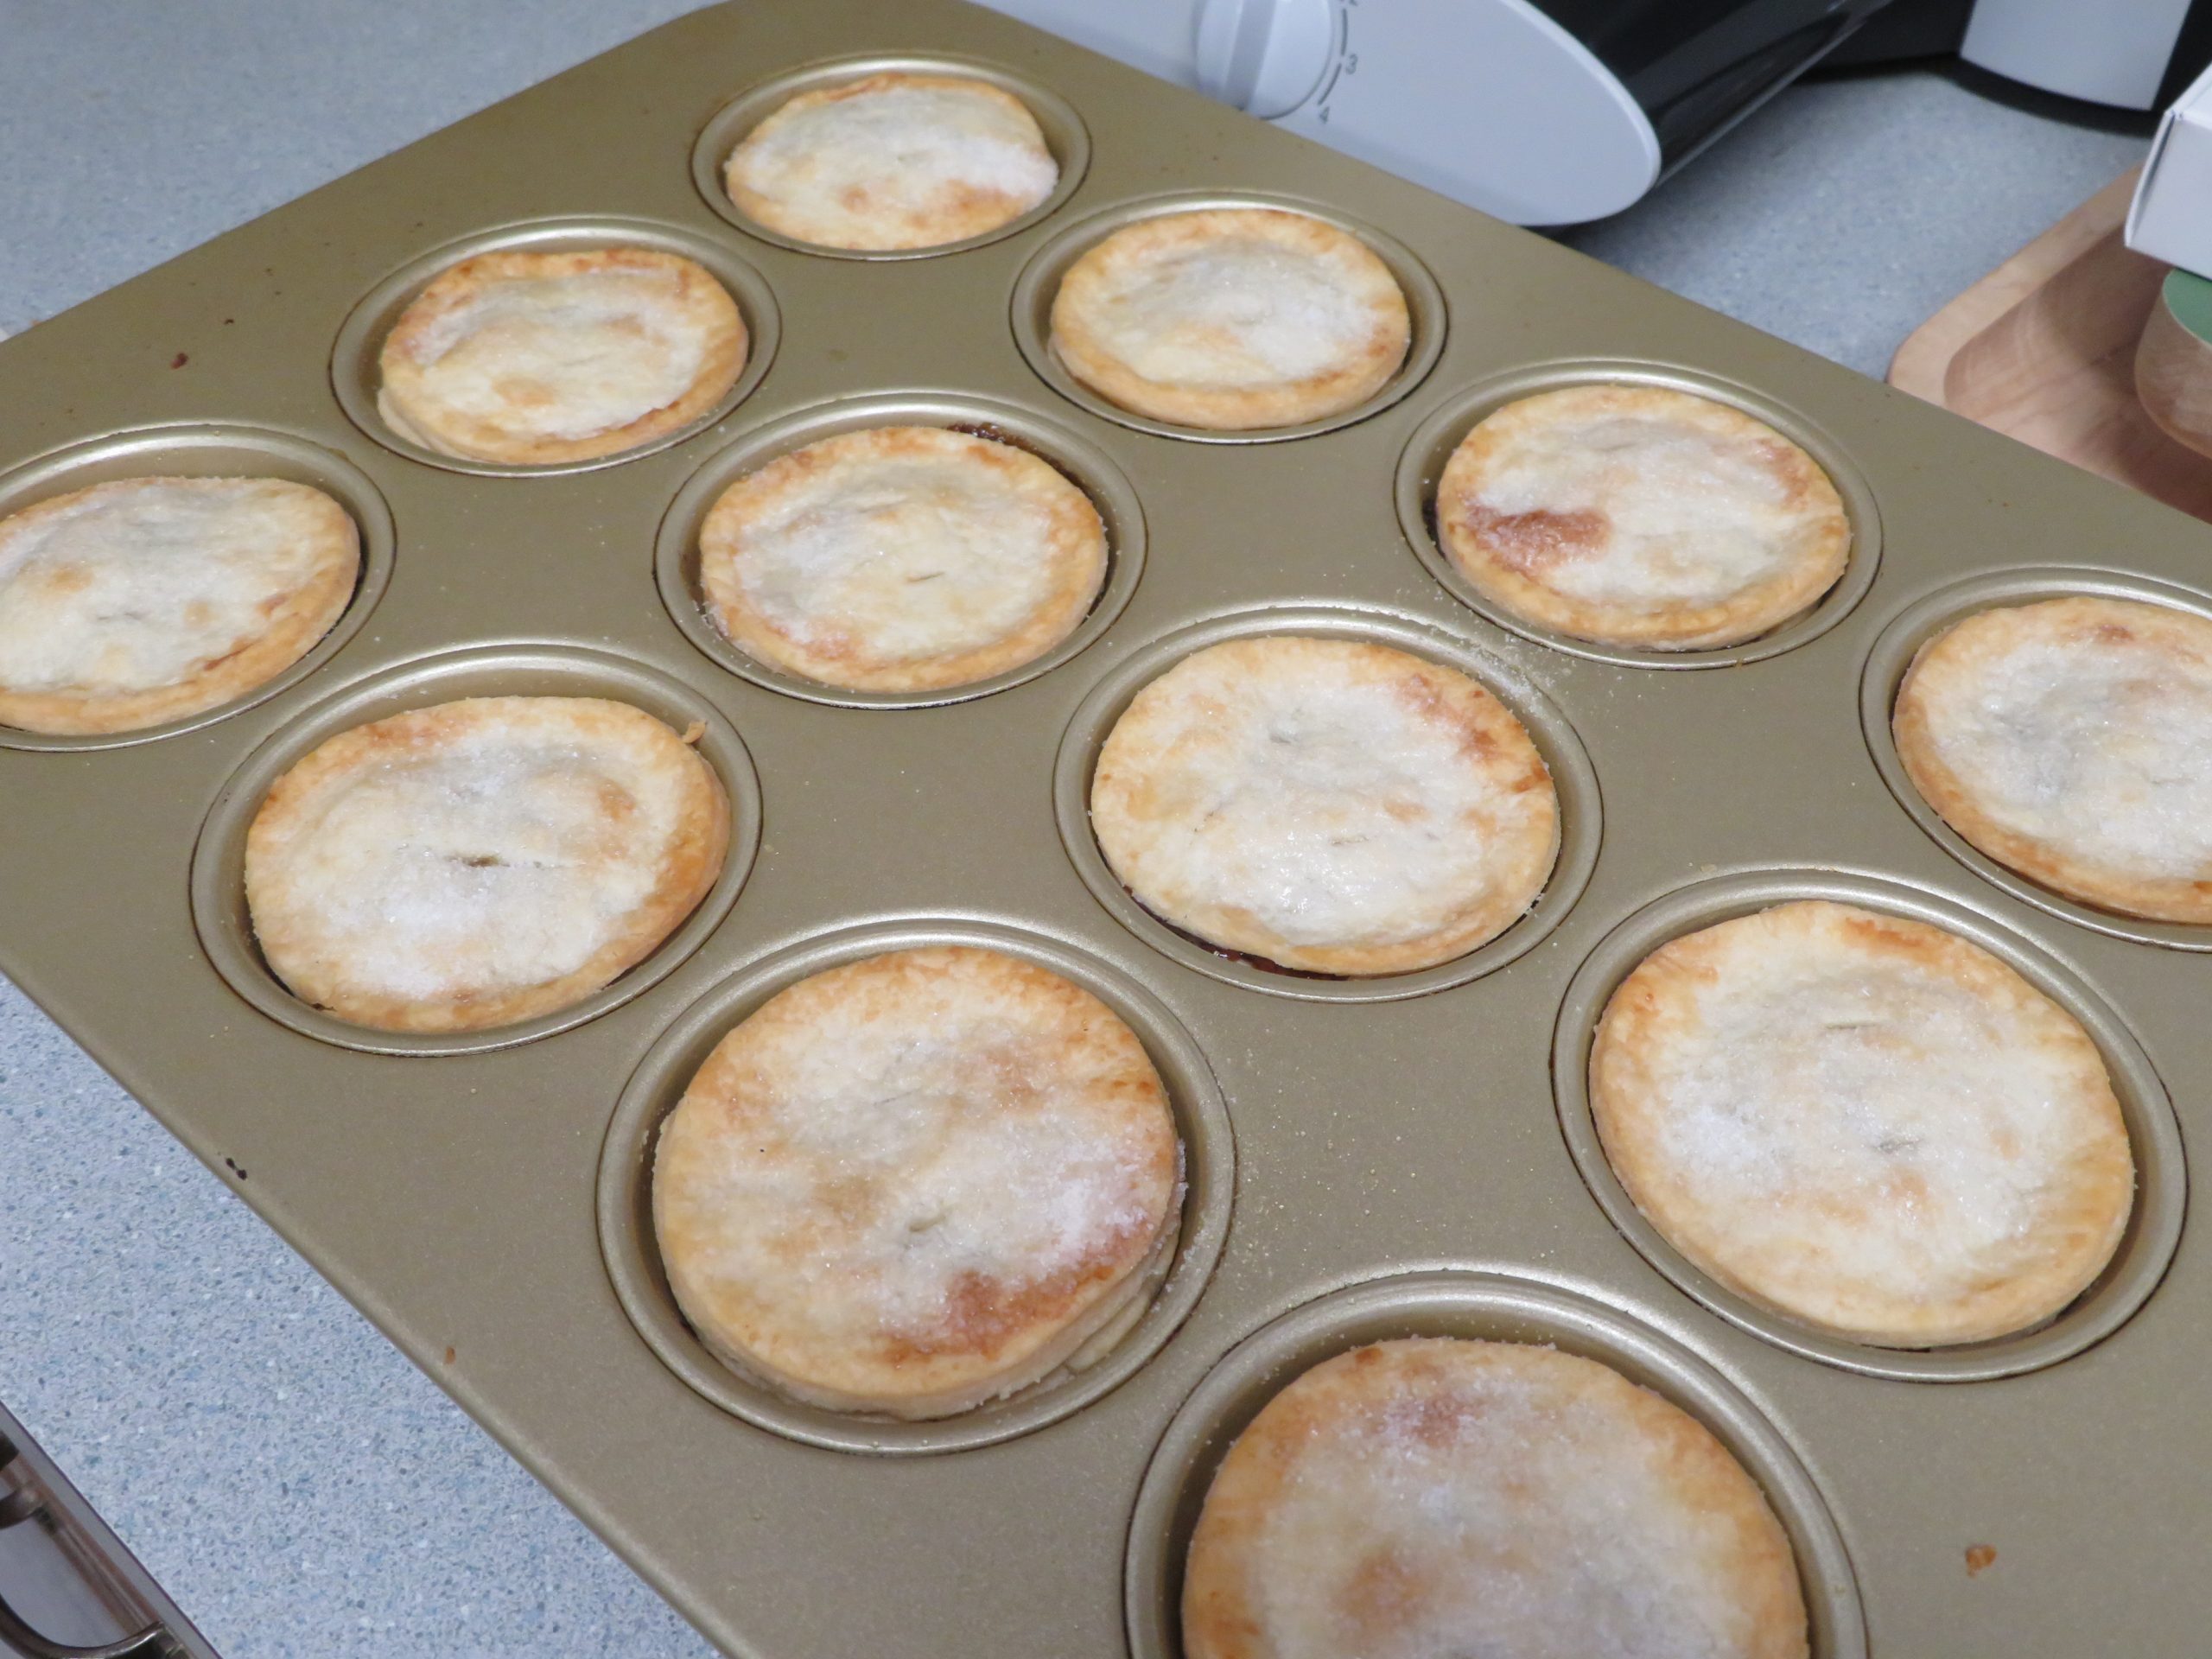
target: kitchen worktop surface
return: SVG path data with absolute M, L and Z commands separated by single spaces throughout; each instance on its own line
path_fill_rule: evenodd
M 686 1626 L 14 988 L 0 979 L 0 1394 L 224 1655 L 667 1659 L 707 1652 Z M 686 0 L 0 0 L 0 330 L 18 331 L 393 149 L 690 9 Z M 1630 213 L 1567 238 L 1587 252 L 1872 375 L 1919 321 L 2142 154 L 2145 123 L 2062 118 L 2051 100 L 2014 99 L 1925 69 L 1851 74 L 1790 89 Z

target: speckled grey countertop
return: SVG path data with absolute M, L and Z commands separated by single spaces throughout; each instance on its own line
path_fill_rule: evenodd
M 673 1659 L 707 1651 L 686 1626 L 21 995 L 0 980 L 0 1394 L 228 1659 L 270 1656 Z M 690 9 L 675 0 L 0 0 L 0 328 L 16 331 L 442 125 Z M 1918 321 L 2142 154 L 2141 136 L 2073 124 L 1920 70 L 1842 78 L 1790 90 L 1633 211 L 1570 238 L 1597 257 L 1873 375 Z

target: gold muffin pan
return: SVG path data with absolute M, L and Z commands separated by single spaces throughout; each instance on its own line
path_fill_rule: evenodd
M 773 290 L 726 235 L 703 234 L 690 227 L 624 217 L 554 219 L 489 230 L 429 250 L 395 270 L 363 297 L 339 330 L 329 372 L 339 401 L 355 424 L 377 442 L 414 461 L 448 470 L 487 476 L 531 476 L 615 467 L 681 442 L 727 416 L 749 396 L 770 371 L 779 340 L 780 323 Z M 735 302 L 747 334 L 745 364 L 734 382 L 712 408 L 685 425 L 630 448 L 581 461 L 541 464 L 502 463 L 455 456 L 427 447 L 388 423 L 378 408 L 382 347 L 405 310 L 440 274 L 466 259 L 493 253 L 575 253 L 623 247 L 646 249 L 691 259 L 710 272 Z
M 193 477 L 256 476 L 276 478 L 320 489 L 337 501 L 353 520 L 359 535 L 360 570 L 349 605 L 320 641 L 283 672 L 226 703 L 175 721 L 117 733 L 68 735 L 30 732 L 0 724 L 0 747 L 58 752 L 82 752 L 135 745 L 197 729 L 264 702 L 321 671 L 369 618 L 391 578 L 395 539 L 391 513 L 376 484 L 346 456 L 289 433 L 240 425 L 196 423 L 126 431 L 70 445 L 0 475 L 0 519 L 73 492 L 121 480 L 162 475 Z
M 1058 212 L 1082 183 L 1090 159 L 1090 135 L 1075 107 L 1044 84 L 987 60 L 931 54 L 880 54 L 838 58 L 772 76 L 732 99 L 707 122 L 692 149 L 691 170 L 699 194 L 712 210 L 739 229 L 779 246 L 824 257 L 870 261 L 909 260 L 957 253 L 1017 235 Z M 794 97 L 885 73 L 953 76 L 983 81 L 1020 99 L 1030 111 L 1059 170 L 1055 188 L 1033 208 L 992 231 L 949 243 L 918 249 L 856 250 L 831 247 L 792 238 L 756 221 L 736 207 L 725 188 L 723 174 L 731 153 L 760 124 Z
M 2186 1156 L 2212 1070 L 2204 934 L 2084 911 L 1982 861 L 1925 811 L 1887 747 L 1889 702 L 1917 644 L 1963 609 L 2064 592 L 2107 592 L 2205 611 L 2202 527 L 1878 385 L 1351 161 L 957 0 L 820 0 L 705 10 L 418 144 L 0 346 L 0 512 L 106 478 L 151 472 L 265 472 L 328 488 L 364 531 L 363 585 L 340 625 L 288 675 L 197 721 L 109 741 L 0 736 L 0 964 L 175 1133 L 720 1646 L 751 1659 L 957 1652 L 974 1659 L 1173 1655 L 1181 1554 L 1213 1462 L 1275 1386 L 1353 1343 L 1427 1332 L 1550 1341 L 1613 1363 L 1704 1420 L 1761 1481 L 1795 1541 L 1819 1656 L 2195 1653 L 2212 1618 L 2212 1484 L 2197 1447 L 2212 1351 L 2212 1250 L 2185 1229 Z M 1092 1361 L 962 1417 L 915 1425 L 804 1408 L 714 1361 L 669 1299 L 648 1221 L 652 1141 L 698 1061 L 742 1014 L 801 974 L 878 950 L 957 939 L 1020 953 L 1095 990 L 1146 1043 L 1179 1114 L 1189 1185 L 1176 1263 L 1144 1316 Z M 1997 952 L 2083 1020 L 2112 1070 L 2139 1166 L 2137 1213 L 2105 1277 L 2045 1328 L 1926 1354 L 1834 1343 L 1730 1296 L 1657 1239 L 1610 1176 L 1580 1090 L 1594 1019 L 1643 950 L 1769 902 L 1837 897 L 1947 925 Z M 595 996 L 537 1022 L 446 1038 L 366 1032 L 291 997 L 256 951 L 241 893 L 244 834 L 268 785 L 314 745 L 358 722 L 457 696 L 519 692 L 616 696 L 688 728 L 733 798 L 733 850 L 714 893 L 655 954 Z M 1105 732 L 1141 684 L 1207 643 L 1281 632 L 1376 639 L 1471 672 L 1522 719 L 1560 789 L 1560 862 L 1528 916 L 1457 963 L 1370 982 L 1289 975 L 1210 950 L 1149 915 L 1112 879 L 1088 823 L 1086 779 Z M 1511 396 L 1595 378 L 1672 386 L 1737 404 L 1802 443 L 1838 483 L 1856 538 L 1843 582 L 1804 617 L 1729 651 L 1636 654 L 1552 637 L 1487 609 L 1437 552 L 1427 516 L 1438 470 L 1472 422 Z M 1114 560 L 1097 606 L 1063 647 L 1009 676 L 915 698 L 843 693 L 765 668 L 723 640 L 698 606 L 696 528 L 721 488 L 767 459 L 832 433 L 893 422 L 984 428 L 1046 456 L 1099 505 Z M 382 334 L 423 283 L 473 251 L 620 243 L 695 257 L 731 289 L 753 334 L 744 379 L 694 429 L 578 467 L 458 463 L 385 430 L 373 407 Z M 1246 204 L 1317 213 L 1365 238 L 1408 289 L 1414 350 L 1376 398 L 1333 420 L 1267 433 L 1192 432 L 1101 405 L 1052 359 L 1048 308 L 1058 274 L 1111 228 L 1174 208 Z M 727 147 L 787 92 L 889 67 L 982 73 L 1030 103 L 1063 165 L 1059 194 L 996 236 L 921 256 L 846 257 L 769 237 L 719 199 Z

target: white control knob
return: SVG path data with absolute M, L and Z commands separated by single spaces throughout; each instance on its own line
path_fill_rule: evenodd
M 1334 0 L 1199 0 L 1195 42 L 1197 79 L 1199 88 L 1211 96 L 1266 119 L 1293 111 L 1316 91 L 1334 55 L 1338 41 Z

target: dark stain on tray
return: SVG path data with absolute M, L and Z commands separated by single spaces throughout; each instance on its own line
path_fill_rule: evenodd
M 1090 493 L 1084 481 L 1052 454 L 1032 442 L 988 422 L 961 422 L 950 423 L 945 429 L 1016 448 L 1045 462 L 1089 497 Z
M 1348 976 L 1293 969 L 1267 957 L 1221 946 L 1171 922 L 1149 909 L 1125 883 L 1122 888 L 1144 912 L 1175 935 L 1223 960 L 1245 965 L 1267 973 L 1309 981 L 1335 982 L 1345 979 Z

